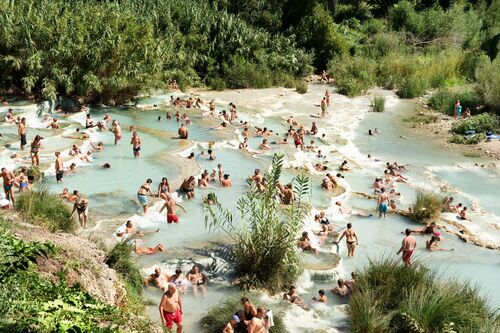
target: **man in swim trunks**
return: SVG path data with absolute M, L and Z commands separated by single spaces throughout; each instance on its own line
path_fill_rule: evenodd
M 358 239 L 356 234 L 354 230 L 352 228 L 352 224 L 348 222 L 347 227 L 347 228 L 337 242 L 338 244 L 345 236 L 346 238 L 346 242 L 348 250 L 348 257 L 353 257 L 356 246 L 359 245 Z
M 137 132 L 134 131 L 131 139 L 131 143 L 133 146 L 133 151 L 134 157 L 138 157 L 140 156 L 141 144 L 141 140 L 138 135 Z
M 137 247 L 137 245 L 138 244 L 134 243 L 134 252 L 139 255 L 143 255 L 147 254 L 148 255 L 155 254 L 159 252 L 163 252 L 167 250 L 166 249 L 164 245 L 160 244 L 158 244 L 154 247 Z
M 1 175 L 3 179 L 3 181 L 4 191 L 7 199 L 11 201 L 14 206 L 15 204 L 14 187 L 13 189 L 15 179 L 14 175 L 4 167 L 1 170 Z
M 168 289 L 168 282 L 170 278 L 171 277 L 167 274 L 162 272 L 160 268 L 155 268 L 155 269 L 154 273 L 150 274 L 144 281 L 144 285 L 148 287 L 150 283 L 152 283 L 161 289 L 165 291 Z
M 26 118 L 23 117 L 19 123 L 18 126 L 18 131 L 20 142 L 20 147 L 23 152 L 26 144 L 27 144 L 26 135 Z
M 64 171 L 63 160 L 61 156 L 60 152 L 55 152 L 56 161 L 55 162 L 56 181 L 59 183 L 62 183 L 63 181 Z
M 174 223 L 178 223 L 179 222 L 179 218 L 176 214 L 176 207 L 180 207 L 185 213 L 187 213 L 186 209 L 175 201 L 170 195 L 166 195 L 165 198 L 165 202 L 161 209 L 160 210 L 160 214 L 166 207 L 167 211 L 167 223 L 170 224 L 174 222 Z
M 383 218 L 382 217 L 386 218 L 389 205 L 389 194 L 385 192 L 385 188 L 383 187 L 381 188 L 380 189 L 380 193 L 378 196 L 377 202 L 378 206 L 379 214 L 379 218 Z
M 182 139 L 188 139 L 188 131 L 187 127 L 183 124 L 181 124 L 181 126 L 178 131 L 179 138 Z
M 168 284 L 168 289 L 164 293 L 161 300 L 159 308 L 161 320 L 163 325 L 170 331 L 172 329 L 174 322 L 176 325 L 176 333 L 182 333 L 183 326 L 182 325 L 182 307 L 181 300 L 178 293 L 177 288 L 173 284 Z
M 405 266 L 409 267 L 412 265 L 411 260 L 414 250 L 416 246 L 416 241 L 414 237 L 410 234 L 412 233 L 410 229 L 406 229 L 405 231 L 405 235 L 406 235 L 402 242 L 402 246 L 401 247 L 397 253 L 399 255 L 402 251 L 402 259 L 405 265 Z
M 115 120 L 113 120 L 112 123 L 111 129 L 115 136 L 114 145 L 117 145 L 120 140 L 121 140 L 122 136 L 122 132 L 120 124 Z
M 321 118 L 324 118 L 326 114 L 326 110 L 327 106 L 326 102 L 326 98 L 324 97 L 321 102 L 320 107 L 321 105 Z
M 151 189 L 152 180 L 151 179 L 147 179 L 146 183 L 142 185 L 138 191 L 137 196 L 139 202 L 143 209 L 144 214 L 146 214 L 148 209 L 148 194 L 149 194 L 154 197 L 154 195 Z

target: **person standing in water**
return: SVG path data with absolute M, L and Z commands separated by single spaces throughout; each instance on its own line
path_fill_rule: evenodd
M 154 195 L 151 189 L 152 180 L 151 179 L 147 179 L 146 183 L 142 185 L 141 186 L 137 194 L 137 197 L 140 204 L 143 208 L 144 215 L 145 213 L 146 215 L 148 208 L 148 194 L 149 194 L 154 197 Z
M 76 211 L 78 215 L 79 222 L 82 228 L 86 228 L 86 226 L 88 218 L 88 200 L 83 198 L 76 201 L 75 201 L 72 212 L 70 218 L 72 218 L 75 212 Z
M 168 284 L 168 289 L 164 293 L 161 299 L 159 307 L 160 315 L 162 322 L 163 326 L 167 328 L 169 332 L 172 330 L 174 322 L 176 325 L 176 333 L 182 333 L 183 328 L 182 323 L 182 306 L 180 297 L 178 292 L 176 286 L 172 284 Z
M 41 147 L 41 140 L 43 139 L 40 135 L 36 135 L 31 144 L 31 148 L 30 153 L 32 161 L 32 165 L 35 166 L 39 166 L 40 162 L 39 153 L 39 151 Z
M 62 183 L 63 181 L 64 171 L 63 160 L 60 152 L 55 152 L 56 161 L 55 162 L 55 166 L 56 180 L 58 183 Z
M 324 97 L 321 102 L 320 107 L 321 105 L 321 118 L 324 118 L 326 114 L 327 103 L 326 102 L 326 98 Z
M 14 175 L 4 167 L 1 170 L 1 175 L 3 179 L 3 184 L 4 190 L 6 197 L 6 199 L 11 201 L 14 207 L 15 203 L 14 188 L 13 189 L 15 179 Z
M 131 142 L 130 142 L 133 146 L 133 151 L 134 157 L 140 157 L 141 143 L 142 143 L 141 140 L 138 135 L 137 132 L 134 131 L 132 135 Z
M 182 139 L 188 139 L 188 131 L 187 127 L 183 124 L 181 124 L 181 126 L 178 131 L 179 138 Z
M 113 133 L 115 138 L 114 143 L 115 147 L 118 144 L 122 137 L 122 130 L 120 125 L 117 120 L 113 120 L 112 123 L 111 129 Z
M 329 107 L 330 105 L 330 97 L 331 95 L 329 91 L 327 89 L 325 93 L 325 98 L 326 106 Z
M 24 116 L 19 123 L 18 126 L 18 131 L 20 142 L 20 148 L 23 152 L 26 144 L 27 144 L 26 135 L 26 119 Z
M 174 223 L 178 223 L 179 222 L 179 218 L 176 214 L 176 208 L 179 207 L 186 213 L 187 213 L 186 209 L 181 205 L 176 202 L 169 194 L 165 194 L 165 202 L 161 209 L 160 210 L 160 214 L 166 207 L 167 211 L 167 223 L 170 224 L 174 222 Z
M 348 257 L 353 257 L 356 246 L 359 245 L 358 239 L 356 234 L 354 230 L 352 228 L 352 224 L 348 222 L 347 227 L 347 228 L 337 242 L 338 244 L 345 236 L 346 238 L 346 243 L 348 251 Z
M 416 242 L 415 238 L 411 235 L 412 231 L 410 229 L 406 229 L 405 232 L 405 237 L 402 242 L 402 246 L 397 253 L 398 256 L 401 252 L 402 254 L 402 259 L 405 265 L 405 266 L 409 267 L 412 265 L 411 261 L 414 250 L 416 246 Z
M 378 196 L 377 202 L 379 214 L 379 218 L 383 218 L 382 217 L 386 218 L 389 205 L 389 194 L 385 192 L 385 188 L 383 186 L 380 190 L 380 194 Z
M 257 314 L 249 321 L 248 326 L 248 333 L 267 333 L 268 331 L 266 327 L 266 322 L 265 318 L 266 310 L 262 307 L 258 307 L 257 310 Z

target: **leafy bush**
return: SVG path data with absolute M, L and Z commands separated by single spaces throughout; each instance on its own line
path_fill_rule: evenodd
M 452 126 L 452 132 L 459 134 L 466 134 L 467 131 L 473 130 L 477 133 L 484 133 L 490 131 L 494 131 L 499 128 L 499 123 L 498 118 L 494 115 L 485 113 L 478 115 L 474 116 L 455 122 Z
M 242 308 L 239 298 L 228 298 L 221 304 L 217 306 L 210 308 L 208 312 L 205 316 L 201 318 L 200 323 L 204 333 L 221 333 L 224 327 L 235 313 Z M 273 317 L 275 326 L 272 327 L 269 332 L 272 333 L 287 333 L 288 331 L 285 326 L 281 315 L 273 313 Z
M 27 222 L 35 225 L 39 225 L 49 229 L 51 231 L 58 231 L 71 232 L 75 230 L 76 224 L 70 219 L 70 209 L 66 203 L 58 196 L 49 192 L 48 189 L 43 188 L 36 191 L 24 192 L 17 198 L 16 205 L 16 209 L 20 212 Z
M 4 279 L 20 270 L 27 270 L 32 264 L 36 263 L 36 258 L 40 256 L 48 257 L 47 256 L 56 253 L 56 247 L 50 243 L 39 243 L 35 242 L 29 243 L 20 240 L 14 237 L 0 226 L 0 252 L 2 255 L 0 258 L 0 282 L 4 280 Z
M 417 97 L 421 95 L 425 92 L 428 87 L 428 82 L 424 79 L 415 75 L 406 78 L 402 81 L 398 91 L 398 95 L 403 98 L 412 98 Z
M 385 97 L 381 96 L 374 96 L 372 99 L 372 111 L 375 112 L 383 112 L 385 109 Z
M 410 218 L 414 221 L 421 223 L 426 223 L 438 220 L 440 216 L 441 212 L 442 204 L 442 198 L 437 194 L 433 192 L 425 190 L 417 190 L 416 198 L 411 207 L 411 211 Z
M 264 191 L 258 191 L 255 182 L 250 183 L 250 188 L 243 197 L 238 200 L 238 210 L 241 223 L 237 223 L 234 214 L 223 207 L 217 200 L 214 193 L 215 205 L 204 204 L 205 220 L 206 226 L 213 230 L 222 230 L 235 244 L 233 251 L 234 257 L 234 270 L 240 286 L 245 289 L 254 288 L 263 288 L 273 292 L 281 291 L 294 282 L 301 271 L 300 262 L 300 256 L 297 250 L 296 239 L 302 225 L 302 219 L 307 210 L 307 204 L 303 201 L 310 191 L 309 178 L 302 176 L 296 177 L 292 183 L 296 199 L 293 204 L 283 207 L 274 199 L 278 196 L 277 188 L 283 165 L 283 155 L 274 155 L 271 170 L 266 176 L 268 185 Z
M 486 136 L 483 132 L 478 134 L 463 136 L 465 135 L 453 135 L 448 141 L 448 142 L 456 144 L 463 144 L 472 145 L 477 144 L 485 140 L 486 140 Z
M 296 84 L 296 90 L 299 94 L 303 94 L 307 93 L 308 89 L 308 84 L 306 82 L 302 81 L 298 81 Z
M 222 91 L 226 89 L 226 86 L 225 81 L 219 78 L 215 78 L 210 81 L 210 85 L 212 89 L 218 91 Z
M 485 104 L 493 109 L 497 114 L 500 113 L 500 58 L 497 58 L 491 62 L 485 62 L 480 65 L 476 72 L 476 76 L 477 82 L 475 88 L 475 90 L 478 95 Z
M 331 60 L 328 66 L 328 71 L 334 78 L 340 93 L 349 96 L 355 96 L 363 93 L 375 84 L 376 62 L 370 59 L 362 57 L 356 57 L 344 56 L 342 57 L 336 57 Z
M 441 282 L 431 271 L 418 264 L 411 268 L 405 267 L 399 260 L 384 258 L 377 261 L 371 261 L 365 269 L 359 275 L 356 281 L 357 287 L 349 301 L 349 331 L 354 333 L 375 332 L 387 333 L 392 332 L 443 332 L 444 328 L 453 327 L 456 332 L 493 332 L 499 328 L 500 321 L 497 315 L 489 309 L 487 302 L 479 296 L 478 290 L 464 283 L 453 280 Z
M 428 105 L 434 109 L 440 112 L 453 116 L 454 114 L 454 105 L 457 100 L 459 100 L 463 109 L 469 108 L 471 111 L 474 110 L 479 103 L 479 101 L 475 92 L 471 90 L 463 90 L 455 91 L 448 88 L 442 88 L 437 91 L 429 100 Z
M 233 58 L 233 64 L 226 69 L 226 81 L 229 88 L 249 88 L 253 87 L 258 88 L 266 88 L 272 86 L 271 72 L 267 69 L 256 64 L 248 62 L 241 58 Z

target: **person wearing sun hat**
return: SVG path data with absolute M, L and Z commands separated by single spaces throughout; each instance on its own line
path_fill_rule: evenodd
M 229 322 L 226 325 L 223 330 L 223 333 L 233 333 L 235 332 L 234 329 L 236 326 L 240 321 L 239 317 L 237 315 L 233 315 Z

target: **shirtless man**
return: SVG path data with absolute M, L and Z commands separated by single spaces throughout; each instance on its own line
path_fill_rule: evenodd
M 60 128 L 58 121 L 56 118 L 53 118 L 51 122 L 47 128 L 58 129 Z
M 162 296 L 161 301 L 159 307 L 160 315 L 163 325 L 171 332 L 174 322 L 176 325 L 176 333 L 182 333 L 183 326 L 182 325 L 182 307 L 181 300 L 179 294 L 175 285 L 168 284 L 167 289 Z
M 187 213 L 186 209 L 181 205 L 174 200 L 170 195 L 166 195 L 165 198 L 165 202 L 161 209 L 160 210 L 160 214 L 166 207 L 167 211 L 167 223 L 170 224 L 174 222 L 175 223 L 179 223 L 179 218 L 176 214 L 176 208 L 179 207 L 186 213 Z
M 182 139 L 188 139 L 188 131 L 187 126 L 186 128 L 184 124 L 181 124 L 181 126 L 178 131 L 179 138 Z
M 155 267 L 155 272 L 144 279 L 144 285 L 149 288 L 149 284 L 152 283 L 156 286 L 164 291 L 167 290 L 168 286 L 168 281 L 170 278 L 167 273 L 162 273 L 160 268 L 158 266 L 156 269 Z
M 87 114 L 86 117 L 85 127 L 88 129 L 88 128 L 92 128 L 96 125 L 93 124 L 93 120 L 91 119 L 91 115 L 89 114 Z
M 298 131 L 294 133 L 293 136 L 295 147 L 298 148 L 300 147 L 301 150 L 304 150 L 304 147 L 303 138 L 299 131 Z
M 134 131 L 132 135 L 131 142 L 129 143 L 133 145 L 133 154 L 135 158 L 140 156 L 141 144 L 141 140 L 138 135 L 137 132 Z
M 327 103 L 326 102 L 326 97 L 324 97 L 321 102 L 320 107 L 321 105 L 321 118 L 324 118 L 326 114 Z
M 411 260 L 414 250 L 416 246 L 416 242 L 415 238 L 411 235 L 412 231 L 410 229 L 406 229 L 405 232 L 405 237 L 402 242 L 402 246 L 397 253 L 398 256 L 401 252 L 402 254 L 402 259 L 405 265 L 405 266 L 409 267 L 412 265 Z
M 154 193 L 151 190 L 152 179 L 147 179 L 146 183 L 142 185 L 138 191 L 137 196 L 139 202 L 143 209 L 144 214 L 146 214 L 148 209 L 148 194 L 154 197 Z
M 4 119 L 6 123 L 11 123 L 15 122 L 15 118 L 12 113 L 14 111 L 11 109 L 10 108 L 6 114 L 5 113 Z
M 310 132 L 311 135 L 316 135 L 318 132 L 318 128 L 316 124 L 317 123 L 313 121 L 312 124 Z
M 14 187 L 14 183 L 15 179 L 14 175 L 4 167 L 1 170 L 1 175 L 3 179 L 3 185 L 5 194 L 7 199 L 11 201 L 14 206 L 15 204 Z
M 266 320 L 264 319 L 266 311 L 263 307 L 258 307 L 256 316 L 252 318 L 249 322 L 248 327 L 248 333 L 267 333 L 268 331 L 266 325 Z
M 196 266 L 193 266 L 191 270 L 187 275 L 187 280 L 191 283 L 193 291 L 193 295 L 196 297 L 198 296 L 198 292 L 202 291 L 201 292 L 203 296 L 206 296 L 207 290 L 207 284 L 208 280 L 207 279 L 203 273 L 198 270 L 200 269 Z
M 27 143 L 26 136 L 26 118 L 25 119 L 24 116 L 18 124 L 18 131 L 20 142 L 20 147 L 24 152 L 24 149 Z
M 211 100 L 209 103 L 209 110 L 211 115 L 215 115 L 215 111 L 216 107 L 214 100 Z
M 352 224 L 348 222 L 347 227 L 347 228 L 343 233 L 337 243 L 341 241 L 345 236 L 346 238 L 346 243 L 348 250 L 348 257 L 353 257 L 356 246 L 359 245 L 358 239 L 356 234 L 354 230 L 352 228 Z
M 229 180 L 229 174 L 224 174 L 222 178 L 220 179 L 220 183 L 222 187 L 230 187 L 232 186 L 232 182 L 230 178 Z
M 267 139 L 263 139 L 262 143 L 259 145 L 259 149 L 266 150 L 270 150 L 271 148 L 268 143 L 268 140 Z
M 195 178 L 194 176 L 188 176 L 190 177 L 186 177 L 183 182 L 179 188 L 179 190 L 181 193 L 185 193 L 187 195 L 188 199 L 192 199 L 193 198 L 195 194 L 194 192 L 196 183 Z
M 55 162 L 56 181 L 59 183 L 62 183 L 63 181 L 64 171 L 63 160 L 60 152 L 55 152 L 56 161 Z
M 292 285 L 289 289 L 289 292 L 284 294 L 283 299 L 287 300 L 294 304 L 301 306 L 305 305 L 304 304 L 304 302 L 297 293 L 296 291 L 296 287 Z
M 343 280 L 344 279 L 339 279 L 338 282 L 338 286 L 331 290 L 332 293 L 341 296 L 345 296 L 349 295 L 350 291 L 350 290 L 346 284 Z
M 257 183 L 261 183 L 263 179 L 263 175 L 261 173 L 260 169 L 255 169 L 254 174 L 251 178 L 250 176 L 250 180 L 255 182 Z
M 453 248 L 449 249 L 440 248 L 439 246 L 441 241 L 441 238 L 438 236 L 433 235 L 430 240 L 427 240 L 426 243 L 426 249 L 430 251 L 454 251 L 454 249 Z
M 122 137 L 122 130 L 120 125 L 117 120 L 113 120 L 111 129 L 113 133 L 115 138 L 114 143 L 116 146 L 121 139 Z
M 385 192 L 385 188 L 383 187 L 381 188 L 380 189 L 380 193 L 378 196 L 377 202 L 379 214 L 379 218 L 383 218 L 381 217 L 387 218 L 387 213 L 389 205 L 389 194 Z
M 317 249 L 312 247 L 311 244 L 311 242 L 309 238 L 308 233 L 307 231 L 304 231 L 299 239 L 298 243 L 298 247 L 305 252 L 313 252 L 317 254 L 318 253 Z
M 288 205 L 293 203 L 295 198 L 294 193 L 292 189 L 292 186 L 289 184 L 284 187 L 280 194 L 282 204 Z

